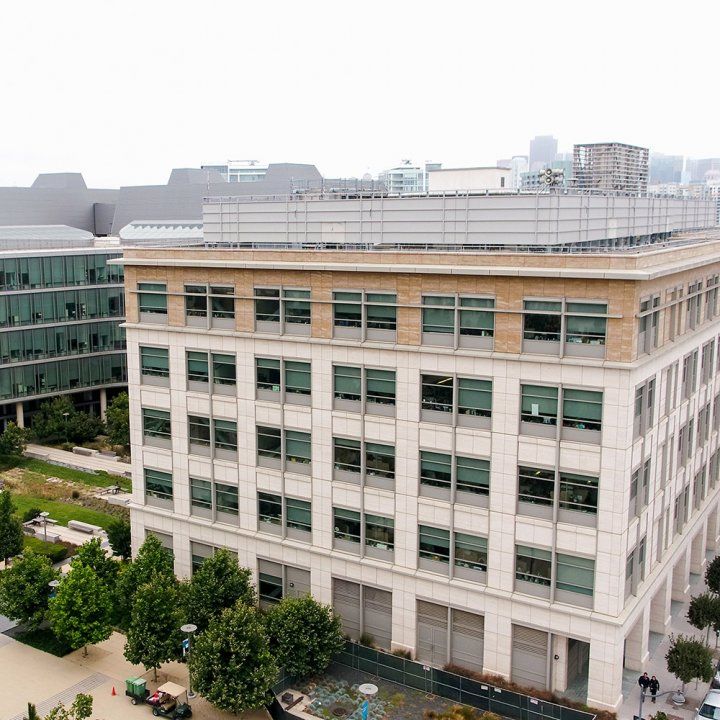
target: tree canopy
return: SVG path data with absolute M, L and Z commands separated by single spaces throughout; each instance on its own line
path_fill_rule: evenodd
M 720 555 L 717 555 L 707 566 L 705 574 L 705 580 L 708 588 L 712 593 L 720 594 Z
M 239 603 L 236 607 L 224 610 L 195 641 L 189 659 L 192 687 L 219 709 L 236 713 L 261 707 L 266 701 L 271 687 L 277 676 L 278 668 L 270 651 L 262 621 L 256 609 Z
M 50 600 L 48 613 L 51 627 L 56 637 L 74 649 L 84 647 L 84 655 L 87 655 L 87 645 L 100 642 L 108 638 L 112 631 L 111 618 L 112 604 L 109 590 L 91 567 L 81 563 L 74 566 L 58 587 L 55 597 Z
M 33 434 L 42 442 L 61 442 L 66 441 L 78 443 L 85 442 L 93 439 L 104 430 L 103 422 L 99 417 L 77 410 L 70 399 L 63 395 L 42 403 L 37 413 L 33 416 L 32 427 Z
M 9 422 L 0 437 L 0 455 L 16 457 L 22 456 L 27 446 L 28 438 L 28 432 L 23 428 L 18 427 L 15 423 Z
M 713 677 L 713 657 L 709 648 L 700 640 L 681 635 L 676 636 L 670 635 L 670 647 L 666 656 L 668 671 L 675 675 L 684 685 L 692 680 L 698 679 L 708 683 Z
M 10 558 L 22 553 L 24 542 L 23 530 L 21 521 L 15 515 L 15 506 L 12 500 L 11 493 L 7 490 L 3 490 L 0 494 L 0 558 L 7 562 Z
M 301 678 L 316 672 L 323 672 L 330 664 L 334 656 L 342 649 L 344 644 L 341 622 L 331 606 L 320 603 L 309 595 L 297 598 L 287 597 L 270 609 L 266 617 L 266 626 L 270 645 L 278 662 L 290 675 Z
M 0 573 L 0 613 L 20 623 L 28 629 L 35 629 L 42 623 L 46 615 L 51 592 L 49 583 L 59 577 L 59 573 L 53 568 L 49 559 L 43 555 L 28 552 L 22 557 L 15 561 L 11 567 Z
M 129 397 L 127 392 L 122 392 L 117 395 L 109 404 L 106 410 L 106 424 L 109 441 L 114 445 L 128 446 L 130 444 L 129 427 Z
M 107 536 L 114 555 L 124 559 L 131 557 L 131 530 L 129 522 L 122 519 L 113 519 L 107 527 Z
M 220 615 L 221 610 L 235 606 L 239 602 L 251 606 L 256 605 L 256 593 L 251 581 L 251 574 L 248 569 L 240 567 L 236 557 L 224 549 L 220 549 L 212 557 L 206 558 L 193 575 L 187 588 L 186 599 L 187 616 L 191 622 L 197 625 L 199 633 L 205 630 L 212 619 Z
M 86 565 L 94 570 L 100 580 L 108 585 L 109 590 L 114 586 L 118 571 L 118 563 L 109 557 L 102 546 L 102 542 L 100 538 L 94 538 L 79 547 L 72 561 L 73 567 L 80 564 Z

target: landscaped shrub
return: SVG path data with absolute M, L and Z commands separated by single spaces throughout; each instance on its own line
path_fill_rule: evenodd
M 75 552 L 76 546 L 70 543 L 61 541 L 56 543 L 44 542 L 41 538 L 33 537 L 25 537 L 25 549 L 30 549 L 39 554 L 47 556 L 53 564 L 62 561 Z
M 25 511 L 22 516 L 22 522 L 24 523 L 33 520 L 40 515 L 41 511 L 40 508 L 34 507 Z

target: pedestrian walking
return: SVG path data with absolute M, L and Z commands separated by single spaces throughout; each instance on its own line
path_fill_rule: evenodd
M 647 671 L 640 676 L 638 680 L 638 684 L 641 688 L 643 692 L 647 692 L 650 684 L 650 680 Z
M 659 681 L 654 674 L 650 679 L 649 684 L 649 688 L 651 695 L 652 703 L 656 703 L 656 696 L 660 688 Z

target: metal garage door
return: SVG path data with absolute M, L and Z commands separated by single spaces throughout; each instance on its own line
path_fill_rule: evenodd
M 333 578 L 333 606 L 335 611 L 341 616 L 343 632 L 351 638 L 358 640 L 360 633 L 360 585 L 349 581 Z
M 465 668 L 481 672 L 483 668 L 484 644 L 484 616 L 457 610 L 452 610 L 451 662 Z
M 448 625 L 448 608 L 423 601 L 417 601 L 417 609 L 418 648 L 417 657 L 422 662 L 441 667 L 447 662 Z
M 512 663 L 511 680 L 519 685 L 547 689 L 547 667 L 548 633 L 518 625 L 513 625 Z
M 286 565 L 286 582 L 285 595 L 289 597 L 298 597 L 310 594 L 311 590 L 311 580 L 310 571 L 292 567 Z
M 364 631 L 372 635 L 376 644 L 380 647 L 389 650 L 391 646 L 392 630 L 392 593 L 365 586 L 363 590 L 364 606 Z

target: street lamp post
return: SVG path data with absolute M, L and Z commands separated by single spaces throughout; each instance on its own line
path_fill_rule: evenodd
M 68 422 L 69 412 L 64 412 L 63 415 L 64 420 L 65 440 L 66 445 L 68 442 Z
M 668 695 L 673 695 L 677 697 L 678 704 L 682 704 L 685 700 L 684 696 L 680 690 L 671 690 L 666 692 L 658 693 L 655 696 L 656 698 L 661 697 Z M 639 712 L 635 719 L 642 720 L 642 713 L 643 705 L 646 695 L 645 689 L 641 687 L 640 696 Z
M 48 587 L 49 586 L 51 591 L 50 594 L 50 598 L 54 598 L 57 591 L 58 586 L 60 585 L 60 581 L 58 579 L 54 579 L 48 583 Z
M 196 632 L 198 628 L 195 624 L 189 623 L 180 627 L 181 632 L 186 633 L 188 637 L 187 659 L 188 661 L 188 688 L 187 695 L 188 699 L 192 699 L 196 696 L 191 687 L 191 680 L 189 663 L 192 638 L 192 634 Z
M 44 512 L 40 512 L 39 517 L 41 517 L 43 521 L 44 535 L 44 541 L 47 542 L 47 518 L 49 517 L 50 513 L 47 511 L 42 511 Z

